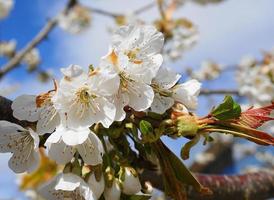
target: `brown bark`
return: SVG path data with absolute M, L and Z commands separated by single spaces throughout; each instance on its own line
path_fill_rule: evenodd
M 230 176 L 222 175 L 216 175 L 196 174 L 197 179 L 199 180 L 202 185 L 209 188 L 213 191 L 213 195 L 209 196 L 202 196 L 196 191 L 191 188 L 187 188 L 188 198 L 190 199 L 197 200 L 201 199 L 206 200 L 232 200 L 230 199 L 245 200 L 247 199 L 252 200 L 261 200 L 269 198 L 274 197 L 274 171 L 261 171 L 261 172 Z M 23 125 L 26 125 L 26 122 L 21 122 L 14 118 L 12 114 L 11 103 L 13 102 L 1 96 L 0 97 L 0 120 L 5 120 Z M 154 187 L 163 190 L 163 183 L 161 173 L 159 172 L 147 170 L 145 169 L 142 173 L 140 177 L 142 181 L 150 181 Z

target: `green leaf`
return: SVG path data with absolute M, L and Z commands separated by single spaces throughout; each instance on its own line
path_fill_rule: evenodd
M 141 120 L 139 124 L 141 133 L 145 135 L 152 134 L 153 132 L 153 128 L 150 122 L 143 120 Z
M 225 120 L 234 119 L 239 117 L 241 113 L 241 108 L 239 104 L 235 102 L 231 96 L 226 96 L 221 104 L 211 112 L 212 116 L 220 120 Z
M 195 177 L 183 163 L 168 147 L 167 148 L 163 142 L 162 145 L 165 148 L 163 148 L 165 155 L 164 155 L 169 161 L 170 162 L 177 179 L 183 183 L 187 185 L 191 185 L 192 186 L 198 191 L 202 192 L 203 193 L 208 193 L 210 192 L 208 188 L 203 187 Z

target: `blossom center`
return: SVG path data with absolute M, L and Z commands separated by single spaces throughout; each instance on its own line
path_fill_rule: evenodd
M 92 99 L 96 98 L 96 95 L 92 94 L 91 95 L 88 88 L 80 88 L 77 93 L 78 98 L 81 103 L 88 105 Z
M 140 51 L 140 50 L 139 48 L 135 48 L 135 49 L 127 51 L 125 53 L 129 59 L 129 61 L 135 64 L 142 64 L 143 61 L 137 58 L 137 56 Z
M 172 92 L 168 90 L 162 88 L 156 83 L 154 81 L 151 85 L 151 86 L 156 94 L 157 93 L 158 93 L 162 96 L 166 97 L 170 97 L 172 96 Z

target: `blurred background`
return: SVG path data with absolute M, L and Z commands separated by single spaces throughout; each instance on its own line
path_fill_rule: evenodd
M 252 97 L 252 92 L 245 93 L 246 89 L 240 79 L 251 79 L 252 74 L 245 76 L 240 76 L 239 63 L 245 64 L 254 60 L 263 61 L 266 52 L 270 52 L 274 44 L 274 0 L 227 0 L 217 3 L 200 4 L 191 1 L 177 7 L 173 15 L 174 18 L 185 18 L 191 22 L 193 26 L 185 48 L 179 52 L 179 58 L 174 59 L 167 56 L 164 64 L 182 74 L 182 82 L 192 77 L 200 79 L 203 83 L 202 87 L 205 92 L 200 95 L 197 113 L 201 116 L 207 114 L 213 106 L 221 102 L 225 94 L 231 92 L 239 102 L 246 105 L 251 104 L 261 105 L 265 102 Z M 110 33 L 120 22 L 112 17 L 100 14 L 97 9 L 124 15 L 131 21 L 141 20 L 147 23 L 151 23 L 160 18 L 157 6 L 153 6 L 137 15 L 132 12 L 154 2 L 149 0 L 82 0 L 80 4 L 94 9 L 91 13 L 91 25 L 79 34 L 72 34 L 59 27 L 54 28 L 45 39 L 36 47 L 39 51 L 38 60 L 32 67 L 30 62 L 26 61 L 0 79 L 0 95 L 12 99 L 21 94 L 37 94 L 52 88 L 52 81 L 46 81 L 47 77 L 60 78 L 59 67 L 65 67 L 71 64 L 77 64 L 86 67 L 92 64 L 97 67 L 100 57 L 107 53 L 110 40 Z M 260 167 L 273 167 L 274 151 L 273 147 L 266 149 L 228 136 L 218 137 L 220 145 L 214 144 L 211 148 L 200 144 L 192 150 L 190 159 L 186 161 L 193 171 L 212 173 L 221 173 L 232 174 Z M 59 14 L 67 4 L 67 0 L 27 0 L 21 1 L 15 0 L 13 7 L 8 16 L 0 21 L 0 42 L 14 40 L 16 41 L 16 50 L 22 49 L 38 33 L 48 20 Z M 18 190 L 17 181 L 18 177 L 8 168 L 9 154 L 0 154 L 0 200 L 17 199 L 25 199 L 24 194 Z M 182 145 L 186 142 L 184 139 L 176 140 L 165 138 L 165 141 L 178 156 Z M 0 67 L 10 60 L 7 56 L 0 56 Z M 264 90 L 273 100 L 274 90 Z M 207 94 L 207 90 L 220 92 L 220 94 Z M 268 124 L 268 130 L 273 134 L 273 126 Z M 253 56 L 242 62 L 242 58 L 247 55 Z M 213 77 L 207 77 L 208 70 Z M 213 64 L 217 64 L 217 68 L 211 68 Z M 201 153 L 208 148 L 207 153 Z

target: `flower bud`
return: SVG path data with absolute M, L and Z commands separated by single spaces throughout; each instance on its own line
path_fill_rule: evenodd
M 104 178 L 102 175 L 99 181 L 97 181 L 94 173 L 90 173 L 92 174 L 89 174 L 89 176 L 87 180 L 87 182 L 89 186 L 97 198 L 99 199 L 103 192 L 105 187 L 105 183 Z
M 195 116 L 189 115 L 183 115 L 177 118 L 177 127 L 179 136 L 195 136 L 198 130 L 199 126 L 199 125 L 197 121 Z
M 122 168 L 120 172 L 120 179 L 122 183 L 122 189 L 123 193 L 127 194 L 128 195 L 132 195 L 137 193 L 141 191 L 141 185 L 136 170 L 130 167 L 124 167 L 126 168 Z
M 118 179 L 114 179 L 111 186 L 110 187 L 106 187 L 104 191 L 104 196 L 105 200 L 119 200 L 121 195 L 121 191 L 119 183 L 119 180 Z

